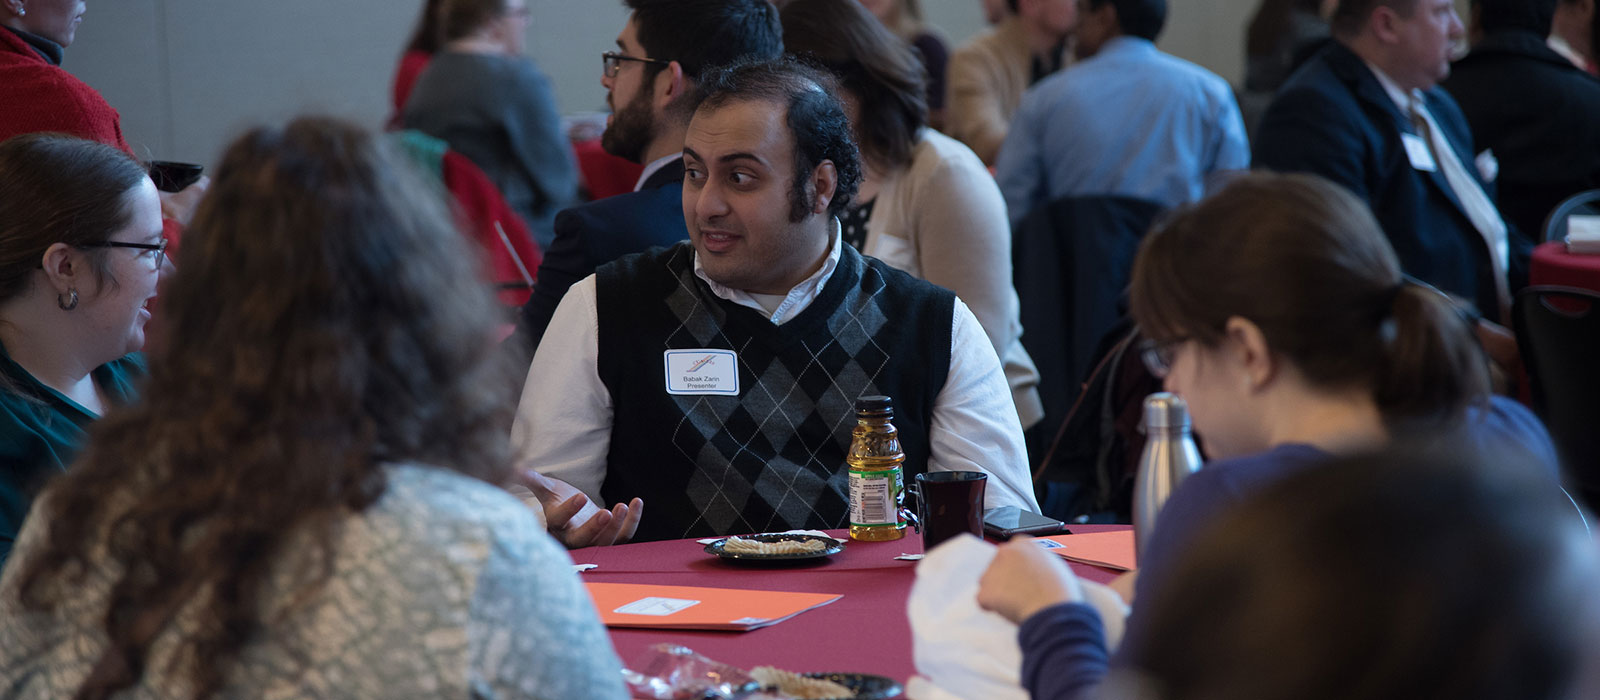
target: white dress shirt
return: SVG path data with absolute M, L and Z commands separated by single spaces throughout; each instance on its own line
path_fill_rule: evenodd
M 649 178 L 668 164 L 683 157 L 681 153 L 673 153 L 666 156 L 661 157 L 644 166 L 633 188 L 634 193 L 640 191 L 645 183 Z
M 521 465 L 576 487 L 603 508 L 600 490 L 605 479 L 613 414 L 611 396 L 598 374 L 598 317 L 595 275 L 590 275 L 571 287 L 558 306 L 533 359 L 511 433 Z M 929 471 L 981 471 L 989 474 L 985 498 L 986 507 L 1010 505 L 1038 512 L 1020 424 L 1008 385 L 993 347 L 970 310 L 958 298 L 954 306 L 949 370 L 945 384 L 936 398 L 929 433 Z M 830 253 L 819 270 L 796 286 L 771 309 L 756 295 L 719 284 L 706 276 L 696 254 L 694 271 L 718 297 L 758 311 L 779 326 L 798 315 L 818 297 L 838 264 L 842 242 L 836 220 Z

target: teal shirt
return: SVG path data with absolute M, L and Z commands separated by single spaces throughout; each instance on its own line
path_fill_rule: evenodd
M 80 405 L 41 383 L 10 358 L 4 347 L 0 345 L 0 371 L 12 386 L 0 389 L 0 568 L 4 565 L 34 497 L 50 478 L 65 471 L 66 466 L 75 458 L 85 439 L 85 429 L 97 416 Z M 146 373 L 142 355 L 134 353 L 96 368 L 92 374 L 109 406 L 122 406 L 136 397 L 134 382 Z

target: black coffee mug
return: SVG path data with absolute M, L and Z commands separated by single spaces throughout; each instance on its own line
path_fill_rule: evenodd
M 198 164 L 170 161 L 153 160 L 149 162 L 149 174 L 158 190 L 166 192 L 179 192 L 198 181 L 203 171 L 203 166 Z
M 964 532 L 981 538 L 983 534 L 984 499 L 987 473 L 972 471 L 939 471 L 917 474 L 910 492 L 918 498 L 918 514 L 925 552 L 930 551 L 939 544 Z

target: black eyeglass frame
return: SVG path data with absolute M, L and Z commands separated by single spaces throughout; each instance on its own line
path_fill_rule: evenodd
M 1176 352 L 1181 344 L 1194 338 L 1190 336 L 1184 336 L 1163 342 L 1157 342 L 1151 339 L 1145 339 L 1138 345 L 1139 355 L 1145 366 L 1153 376 L 1159 379 L 1164 379 L 1171 371 Z
M 615 78 L 620 70 L 623 61 L 631 61 L 666 67 L 672 62 L 652 58 L 631 56 L 621 53 L 608 51 L 602 53 L 603 74 L 608 78 Z
M 157 243 L 138 243 L 114 241 L 108 241 L 81 243 L 74 246 L 80 248 L 124 248 L 158 252 L 156 266 L 158 270 L 166 261 L 166 250 L 170 243 L 168 239 L 163 238 Z

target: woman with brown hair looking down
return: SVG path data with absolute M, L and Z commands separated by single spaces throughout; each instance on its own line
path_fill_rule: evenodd
M 1137 647 L 1145 636 L 1161 633 L 1143 624 L 1140 600 L 1150 588 L 1169 580 L 1176 559 L 1194 545 L 1194 534 L 1252 493 L 1338 455 L 1372 450 L 1396 441 L 1425 441 L 1507 455 L 1523 470 L 1547 479 L 1554 493 L 1555 450 L 1539 420 L 1519 404 L 1488 394 L 1487 362 L 1467 323 L 1440 291 L 1404 280 L 1395 254 L 1369 209 L 1349 191 L 1315 176 L 1259 173 L 1241 176 L 1214 194 L 1157 225 L 1142 241 L 1131 279 L 1131 314 L 1148 340 L 1142 358 L 1167 389 L 1187 401 L 1194 427 L 1211 461 L 1181 482 L 1163 507 L 1140 558 L 1132 610 L 1122 648 Z M 1004 546 L 982 581 L 978 603 L 1020 624 L 1025 679 L 1036 681 L 1035 698 L 1074 698 L 1099 683 L 1111 663 L 1097 614 L 1082 604 L 1078 583 L 1057 557 L 1026 542 Z
M 0 695 L 11 697 L 379 696 L 412 693 L 452 697 L 623 698 L 617 657 L 568 558 L 523 504 L 496 486 L 511 477 L 507 438 L 514 385 L 495 345 L 496 305 L 435 193 L 379 138 L 344 123 L 302 118 L 281 129 L 253 129 L 229 147 L 191 229 L 185 268 L 166 295 L 170 341 L 157 349 L 142 401 L 98 423 L 79 463 L 41 495 L 0 585 Z

